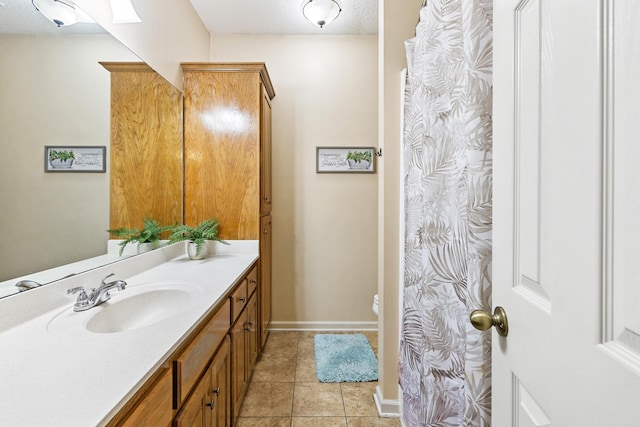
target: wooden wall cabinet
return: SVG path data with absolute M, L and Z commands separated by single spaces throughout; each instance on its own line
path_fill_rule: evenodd
M 265 65 L 260 63 L 225 64 L 212 63 L 183 63 L 184 79 L 184 146 L 185 158 L 184 197 L 185 223 L 194 224 L 214 216 L 221 222 L 220 235 L 221 239 L 258 240 L 260 232 L 260 217 L 271 211 L 271 108 L 270 101 L 275 95 Z
M 183 63 L 184 79 L 184 213 L 185 223 L 194 225 L 205 219 L 215 216 L 221 223 L 220 234 L 221 239 L 244 239 L 260 241 L 260 269 L 258 317 L 258 332 L 260 347 L 265 344 L 271 317 L 271 212 L 272 208 L 271 161 L 271 100 L 276 96 L 264 63 Z
M 130 228 L 141 227 L 146 215 L 157 220 L 163 225 L 170 225 L 182 221 L 183 207 L 182 181 L 183 155 L 183 127 L 182 122 L 183 98 L 181 93 L 145 63 L 100 62 L 110 73 L 111 89 L 110 112 L 110 160 L 109 164 L 110 182 L 110 229 L 122 227 Z

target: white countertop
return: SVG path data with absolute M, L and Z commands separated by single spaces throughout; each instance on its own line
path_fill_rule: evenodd
M 233 283 L 244 274 L 258 257 L 258 241 L 248 241 L 236 245 L 232 244 L 206 259 L 195 261 L 181 255 L 159 264 L 159 254 L 138 256 L 11 297 L 0 300 L 0 312 L 3 316 L 20 312 L 20 305 L 28 306 L 29 317 L 12 323 L 4 319 L 0 324 L 0 425 L 22 426 L 97 426 L 106 424 L 155 371 L 211 308 L 218 303 Z M 170 317 L 145 327 L 116 333 L 91 333 L 83 326 L 94 314 L 121 300 L 151 286 L 188 288 L 190 295 L 185 309 Z M 104 273 L 116 272 L 114 279 L 122 279 L 128 283 L 126 290 L 112 292 L 110 301 L 84 312 L 71 312 L 75 296 L 66 295 L 66 289 L 76 286 L 96 287 Z M 167 248 L 164 257 L 176 254 L 175 249 Z M 41 306 L 43 311 L 38 312 L 32 305 Z M 147 268 L 149 261 L 158 265 Z

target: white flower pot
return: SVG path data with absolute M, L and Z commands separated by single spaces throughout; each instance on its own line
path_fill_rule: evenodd
M 138 243 L 137 249 L 137 253 L 140 254 L 145 253 L 157 248 L 158 246 L 158 242 L 152 242 L 150 243 Z
M 193 242 L 189 241 L 187 245 L 186 249 L 188 257 L 193 260 L 198 260 L 202 259 L 207 255 L 207 251 L 208 241 L 205 241 L 203 245 L 202 244 L 200 253 L 197 253 L 197 245 Z

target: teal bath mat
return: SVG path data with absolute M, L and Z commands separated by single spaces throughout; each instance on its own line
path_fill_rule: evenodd
M 378 366 L 376 357 L 366 337 L 361 334 L 316 334 L 314 338 L 316 369 L 317 378 L 321 382 L 361 382 L 376 381 L 378 377 Z

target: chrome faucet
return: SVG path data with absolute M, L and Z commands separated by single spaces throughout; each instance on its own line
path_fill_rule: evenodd
M 91 290 L 88 294 L 84 287 L 79 287 L 68 289 L 67 294 L 74 294 L 80 292 L 76 301 L 73 307 L 73 311 L 84 311 L 101 304 L 109 300 L 111 296 L 109 292 L 111 289 L 124 290 L 127 284 L 124 280 L 115 280 L 106 284 L 106 279 L 113 276 L 116 273 L 111 273 L 103 278 L 99 287 Z
M 19 289 L 19 292 L 21 292 L 38 287 L 43 286 L 39 283 L 31 280 L 22 280 L 18 282 L 14 285 Z

